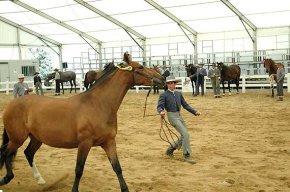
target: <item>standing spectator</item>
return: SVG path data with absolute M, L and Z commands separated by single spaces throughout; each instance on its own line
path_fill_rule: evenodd
M 219 77 L 220 79 L 221 74 L 220 70 L 216 67 L 216 63 L 213 63 L 211 68 L 208 73 L 208 77 L 210 78 L 213 90 L 214 96 L 215 98 L 219 98 L 221 97 L 220 94 L 220 82 Z
M 202 115 L 201 113 L 190 106 L 185 100 L 181 92 L 175 91 L 176 83 L 181 81 L 172 76 L 168 76 L 166 79 L 166 83 L 168 86 L 168 90 L 162 93 L 159 97 L 157 108 L 158 112 L 163 119 L 165 115 L 165 110 L 166 110 L 169 122 L 181 135 L 179 139 L 171 146 L 167 149 L 166 154 L 169 156 L 173 156 L 173 152 L 178 149 L 182 146 L 183 150 L 183 156 L 185 161 L 192 164 L 197 163 L 190 158 L 191 150 L 190 142 L 188 130 L 184 120 L 183 119 L 180 114 L 181 106 L 189 112 L 196 116 Z
M 53 71 L 55 71 L 55 76 L 54 80 L 55 78 L 56 87 L 55 92 L 55 96 L 60 95 L 60 86 L 61 80 L 59 71 L 57 68 Z
M 41 79 L 39 75 L 39 72 L 35 72 L 34 77 L 34 85 L 36 89 L 36 94 L 39 95 L 39 89 L 41 93 L 42 96 L 43 94 L 42 83 Z
M 278 63 L 276 64 L 278 68 L 277 71 L 277 87 L 278 101 L 283 101 L 283 96 L 284 98 L 283 91 L 283 85 L 284 81 L 285 73 L 284 65 L 282 63 Z
M 197 70 L 197 76 L 196 89 L 195 96 L 199 95 L 199 87 L 201 87 L 201 94 L 203 97 L 204 93 L 204 77 L 207 76 L 207 73 L 205 68 L 203 68 L 204 64 L 199 64 L 199 68 Z
M 28 95 L 32 90 L 33 89 L 29 88 L 28 84 L 24 82 L 24 76 L 23 74 L 19 74 L 18 77 L 19 82 L 18 82 L 14 84 L 13 92 L 14 98 L 20 97 L 26 95 Z

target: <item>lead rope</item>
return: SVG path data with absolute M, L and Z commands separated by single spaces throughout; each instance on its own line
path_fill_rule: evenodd
M 179 147 L 178 144 L 179 139 L 177 135 L 173 130 L 169 128 L 169 126 L 173 127 L 170 123 L 165 120 L 166 119 L 161 117 L 160 119 L 161 125 L 159 133 L 159 135 L 161 139 L 162 140 L 170 144 L 171 147 L 174 148 L 174 146 L 177 147 Z M 165 139 L 162 135 L 162 131 L 163 133 L 165 137 Z M 165 125 L 166 129 L 165 129 L 163 125 Z M 170 137 L 169 139 L 168 135 L 169 133 Z M 170 139 L 173 141 L 172 143 L 170 140 Z M 176 139 L 173 138 L 175 137 Z
M 169 128 L 169 126 L 173 127 L 172 125 L 163 118 L 161 116 L 160 120 L 161 126 L 160 125 L 159 135 L 161 139 L 162 140 L 168 143 L 169 143 L 172 148 L 174 147 L 174 145 L 178 147 L 178 143 L 179 139 L 177 135 L 173 130 Z M 156 116 L 160 114 L 146 115 L 147 102 L 147 98 L 148 98 L 152 88 L 152 84 L 146 96 L 144 107 L 144 110 L 143 117 Z M 165 125 L 166 129 L 165 131 L 165 129 L 163 125 Z M 173 141 L 172 143 L 170 140 L 170 138 Z M 170 137 L 169 139 L 168 135 L 169 133 Z M 174 136 L 176 138 L 176 142 L 174 138 Z M 163 138 L 162 133 L 162 131 L 164 136 Z

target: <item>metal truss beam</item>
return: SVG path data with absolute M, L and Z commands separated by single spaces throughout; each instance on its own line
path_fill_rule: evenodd
M 222 2 L 232 11 L 239 17 L 241 21 L 245 22 L 253 31 L 256 31 L 257 29 L 257 27 L 248 19 L 235 7 L 227 0 L 221 0 L 221 2 Z
M 45 13 L 30 6 L 18 0 L 9 0 L 12 2 L 30 11 L 47 19 L 65 28 L 74 32 L 75 33 L 79 34 L 79 35 L 88 39 L 98 44 L 102 44 L 102 41 L 99 40 L 71 26 L 51 16 L 46 14 Z
M 61 46 L 62 44 L 54 40 L 40 34 L 27 28 L 16 23 L 1 16 L 0 15 L 0 19 L 1 21 L 10 25 L 28 33 L 35 36 L 48 42 L 58 46 Z
M 124 29 L 125 31 L 130 33 L 134 35 L 144 41 L 146 40 L 146 37 L 129 27 L 105 13 L 91 5 L 86 2 L 85 2 L 82 0 L 73 0 L 76 2 L 82 5 L 88 9 L 94 12 L 103 17 L 111 22 Z
M 164 14 L 175 22 L 180 26 L 187 30 L 189 32 L 196 36 L 197 34 L 197 32 L 174 15 L 158 4 L 152 0 L 145 0 L 147 3 L 151 5 L 158 10 Z

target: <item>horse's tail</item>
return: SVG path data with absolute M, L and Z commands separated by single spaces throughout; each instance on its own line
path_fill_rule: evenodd
M 0 169 L 2 169 L 6 159 L 7 153 L 7 146 L 9 141 L 9 137 L 8 136 L 5 127 L 2 135 L 2 144 L 0 150 Z

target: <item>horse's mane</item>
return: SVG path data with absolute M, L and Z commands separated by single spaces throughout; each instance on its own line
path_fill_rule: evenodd
M 95 87 L 100 84 L 105 80 L 111 75 L 113 74 L 113 73 L 117 68 L 112 61 L 111 64 L 110 62 L 102 72 L 103 72 L 103 73 L 100 78 L 97 79 L 89 90 L 88 90 L 85 92 L 92 90 L 91 88 L 92 88 Z M 122 67 L 120 68 L 124 67 L 121 62 L 118 66 Z

